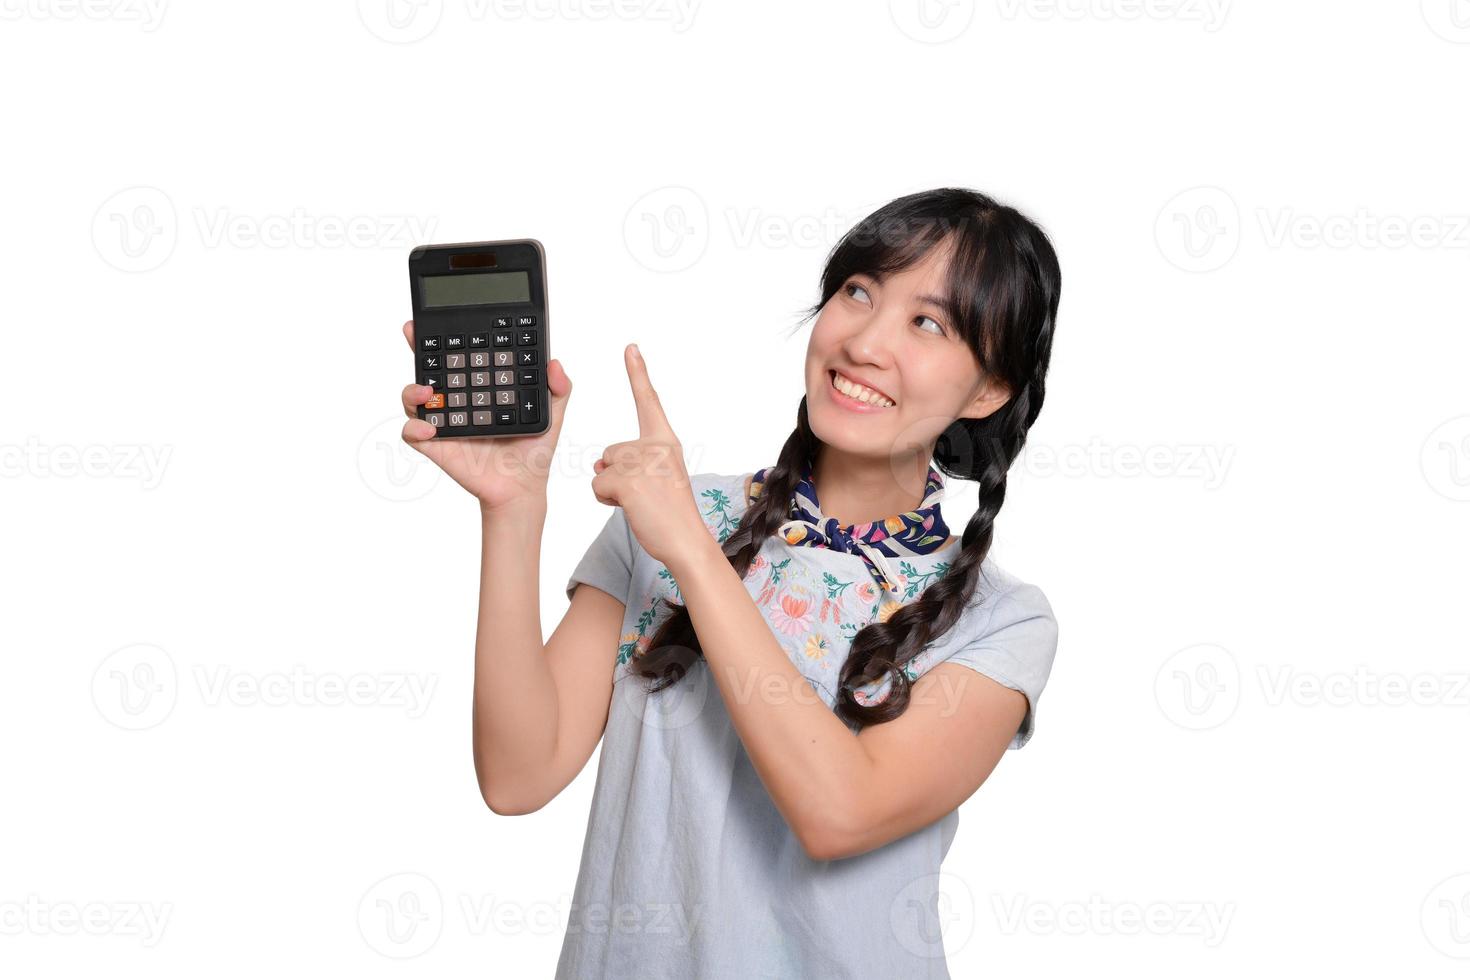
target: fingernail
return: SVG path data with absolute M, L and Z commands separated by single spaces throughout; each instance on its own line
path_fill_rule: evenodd
M 631 345 L 632 347 L 632 351 L 635 357 L 641 360 L 641 351 L 640 353 L 637 343 Z

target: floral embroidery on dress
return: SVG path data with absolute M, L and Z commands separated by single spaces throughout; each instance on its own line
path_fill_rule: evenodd
M 752 559 L 745 579 L 754 599 L 781 644 L 796 665 L 804 671 L 834 672 L 857 634 L 868 625 L 888 619 L 950 570 L 950 563 L 943 560 L 924 572 L 910 560 L 899 558 L 897 571 L 884 571 L 893 588 L 885 591 L 870 574 L 849 580 L 788 554 L 775 560 L 759 552 Z M 621 637 L 617 663 L 621 667 L 644 652 L 668 608 L 664 601 L 684 602 L 676 580 L 665 566 L 659 565 L 644 608 L 637 616 L 632 629 Z M 698 493 L 700 512 L 709 531 L 722 545 L 739 526 L 742 514 L 732 513 L 732 498 L 719 486 L 709 486 Z M 876 703 L 884 699 L 867 691 L 888 685 L 887 677 L 853 691 L 855 699 L 862 704 Z M 918 679 L 923 653 L 902 668 L 910 681 Z M 744 475 L 737 478 L 737 487 L 744 487 Z

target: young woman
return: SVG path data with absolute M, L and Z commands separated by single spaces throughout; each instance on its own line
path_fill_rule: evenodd
M 500 440 L 435 440 L 433 427 L 412 417 L 402 435 L 481 501 L 483 552 L 474 690 L 473 751 L 482 796 L 497 814 L 530 814 L 572 781 L 605 736 L 558 978 L 946 977 L 937 876 L 957 825 L 956 808 L 982 784 L 1005 751 L 1029 740 L 1057 643 L 1057 624 L 1043 591 L 1008 574 L 987 557 L 1011 466 L 1042 406 L 1061 281 L 1058 262 L 1045 233 L 1020 213 L 972 190 L 941 189 L 894 200 L 851 229 L 828 257 L 804 367 L 806 392 L 776 463 L 745 474 L 690 474 L 636 345 L 624 351 L 640 425 L 638 438 L 608 447 L 591 482 L 596 497 L 615 510 L 566 583 L 571 608 L 543 646 L 537 586 L 549 464 L 573 385 L 556 359 L 548 364 L 553 422 L 543 436 Z M 959 535 L 951 537 L 939 509 L 946 476 L 978 483 L 979 508 Z M 409 415 L 430 393 L 411 384 L 402 396 Z

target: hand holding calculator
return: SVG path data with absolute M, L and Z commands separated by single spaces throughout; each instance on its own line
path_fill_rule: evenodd
M 535 251 L 499 250 L 508 243 L 478 243 L 415 249 L 414 256 L 432 249 L 469 250 L 455 254 L 485 255 L 487 246 L 495 248 L 495 258 L 536 255 L 538 276 L 526 270 L 531 302 L 520 299 L 527 294 L 517 279 L 507 284 L 483 280 L 448 285 L 419 283 L 418 265 L 411 261 L 415 318 L 404 324 L 404 336 L 413 353 L 419 383 L 405 386 L 402 401 L 408 420 L 402 432 L 405 442 L 424 454 L 491 510 L 544 498 L 552 458 L 572 384 L 559 361 L 546 359 L 545 281 L 538 242 L 516 242 L 507 244 L 532 247 Z M 525 315 L 537 318 L 536 345 L 515 343 L 521 337 L 512 333 L 508 345 L 496 347 L 496 328 L 479 329 L 478 318 Z M 476 409 L 469 403 L 480 391 L 494 404 L 496 391 L 516 391 L 515 421 L 495 415 L 477 422 L 474 413 L 495 408 Z M 529 376 L 533 365 L 477 368 L 470 360 L 493 359 L 495 352 L 509 353 L 514 360 L 527 350 L 536 354 L 535 381 Z M 522 417 L 522 392 L 531 392 L 538 418 L 532 421 Z M 521 436 L 517 438 L 445 438 L 453 436 Z M 451 351 L 464 358 L 464 368 L 458 368 L 459 358 L 449 361 Z M 448 376 L 455 373 L 465 375 L 462 385 Z M 446 302 L 450 299 L 470 299 L 476 302 Z M 447 266 L 447 256 L 439 255 L 440 263 Z M 444 273 L 423 273 L 425 279 Z
M 433 389 L 434 394 L 422 407 L 418 416 L 439 429 L 437 436 L 487 437 L 533 435 L 547 431 L 549 421 L 546 370 L 549 351 L 549 328 L 544 251 L 539 242 L 530 239 L 421 246 L 412 250 L 409 266 L 416 340 L 416 381 Z

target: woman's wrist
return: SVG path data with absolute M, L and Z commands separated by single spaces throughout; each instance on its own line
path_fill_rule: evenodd
M 543 521 L 547 512 L 547 499 L 544 493 L 539 493 L 522 497 L 508 503 L 493 507 L 488 506 L 484 501 L 479 502 L 483 521 L 501 523 L 509 521 Z

